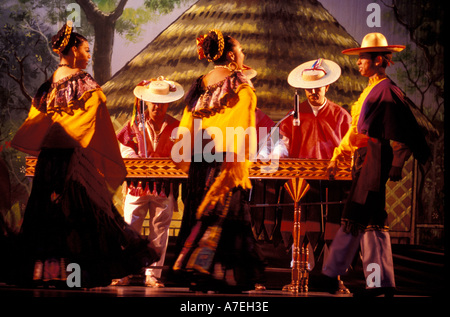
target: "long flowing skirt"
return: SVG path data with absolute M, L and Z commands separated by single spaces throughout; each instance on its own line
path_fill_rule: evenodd
M 222 290 L 226 288 L 241 290 L 253 289 L 256 283 L 264 283 L 264 269 L 265 265 L 258 245 L 252 232 L 250 211 L 248 199 L 248 192 L 240 187 L 233 188 L 228 194 L 223 205 L 218 203 L 213 212 L 203 216 L 197 221 L 196 216 L 197 209 L 208 189 L 220 172 L 221 163 L 191 162 L 187 187 L 187 193 L 182 223 L 177 243 L 180 251 L 174 266 L 174 271 L 183 272 L 194 286 L 202 290 Z
M 158 256 L 145 239 L 125 223 L 121 215 L 114 206 L 103 178 L 99 177 L 98 171 L 89 159 L 87 150 L 77 149 L 43 149 L 39 155 L 31 192 L 26 208 L 20 234 L 16 242 L 19 247 L 18 257 L 12 282 L 18 284 L 33 284 L 53 283 L 65 286 L 67 276 L 79 268 L 81 287 L 93 287 L 110 285 L 112 279 L 139 273 L 141 269 L 156 261 Z

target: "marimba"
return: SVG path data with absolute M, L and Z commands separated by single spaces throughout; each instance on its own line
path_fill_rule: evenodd
M 330 160 L 287 159 L 280 159 L 277 161 L 260 161 L 254 162 L 250 168 L 250 179 L 283 179 L 302 178 L 308 180 L 328 180 L 327 169 Z M 177 178 L 181 179 L 189 177 L 186 173 L 178 169 L 173 161 L 169 158 L 149 158 L 145 159 L 135 158 L 123 159 L 128 173 L 126 179 L 141 178 Z M 335 180 L 351 180 L 351 161 L 344 161 L 338 163 Z M 34 176 L 35 167 L 37 161 L 37 157 L 26 157 L 25 175 L 30 177 Z
M 257 161 L 252 164 L 249 171 L 251 179 L 280 179 L 293 180 L 296 184 L 303 183 L 303 180 L 328 180 L 327 172 L 328 160 L 288 159 L 278 159 L 280 160 Z M 137 178 L 165 178 L 184 179 L 188 177 L 186 173 L 177 168 L 175 163 L 169 158 L 149 158 L 147 159 L 123 159 L 127 169 L 127 180 L 131 180 Z M 308 272 L 307 268 L 308 258 L 308 252 L 306 248 L 301 249 L 299 244 L 300 230 L 300 219 L 301 209 L 298 203 L 299 197 L 292 197 L 295 201 L 298 199 L 294 209 L 293 252 L 293 262 L 292 271 L 291 292 L 295 293 L 308 291 Z M 338 163 L 335 176 L 335 180 L 351 180 L 351 161 L 344 161 Z M 26 157 L 26 176 L 34 176 L 35 167 L 37 161 L 37 157 Z

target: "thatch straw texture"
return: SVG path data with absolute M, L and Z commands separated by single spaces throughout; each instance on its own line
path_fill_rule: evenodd
M 213 67 L 204 60 L 198 60 L 195 39 L 213 28 L 217 28 L 240 41 L 246 52 L 246 64 L 254 68 L 259 73 L 254 80 L 259 107 L 276 121 L 292 108 L 294 89 L 288 85 L 287 78 L 290 71 L 303 62 L 321 57 L 337 62 L 342 67 L 342 76 L 332 87 L 326 96 L 338 104 L 349 104 L 357 98 L 364 85 L 356 69 L 355 59 L 341 54 L 342 49 L 360 46 L 317 0 L 200 0 L 175 21 L 137 55 L 133 58 L 104 85 L 103 89 L 108 99 L 108 106 L 111 114 L 116 120 L 116 126 L 122 124 L 130 115 L 134 97 L 132 92 L 136 84 L 142 80 L 163 75 L 179 83 L 187 90 L 195 79 Z M 171 114 L 179 115 L 184 107 L 183 102 L 179 102 L 170 109 Z

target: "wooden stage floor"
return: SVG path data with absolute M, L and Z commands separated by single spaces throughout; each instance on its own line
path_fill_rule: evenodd
M 158 298 L 165 297 L 216 297 L 267 298 L 271 297 L 278 298 L 290 298 L 294 297 L 315 298 L 352 297 L 352 295 L 333 295 L 323 291 L 323 285 L 320 285 L 320 269 L 321 263 L 317 263 L 315 268 L 310 272 L 308 292 L 295 294 L 281 290 L 283 286 L 290 283 L 291 277 L 291 271 L 289 267 L 290 255 L 279 250 L 265 248 L 264 252 L 268 263 L 266 270 L 266 291 L 250 291 L 239 294 L 223 294 L 196 292 L 189 290 L 188 285 L 183 285 L 170 276 L 167 267 L 163 272 L 163 281 L 167 287 L 161 288 L 151 288 L 143 286 L 144 276 L 134 276 L 129 286 L 116 286 L 100 287 L 89 289 L 72 289 L 66 290 L 43 288 L 22 288 L 5 284 L 0 282 L 0 298 L 11 297 L 108 297 L 154 297 Z M 393 245 L 394 266 L 396 282 L 396 292 L 394 297 L 432 297 L 439 296 L 445 292 L 445 257 L 444 251 L 417 246 L 407 245 Z M 366 287 L 360 261 L 357 260 L 353 268 L 342 279 L 351 292 L 361 290 Z M 171 256 L 169 251 L 165 262 L 171 262 Z
M 180 285 L 163 272 L 163 278 L 166 288 L 151 288 L 143 286 L 143 276 L 134 277 L 131 285 L 100 287 L 89 289 L 72 289 L 68 290 L 36 288 L 21 288 L 0 283 L 0 313 L 9 312 L 28 311 L 33 314 L 42 311 L 50 314 L 63 312 L 72 314 L 105 315 L 115 316 L 126 312 L 141 313 L 161 312 L 168 316 L 182 316 L 186 313 L 201 315 L 217 316 L 239 313 L 281 317 L 296 312 L 306 312 L 313 316 L 326 316 L 329 312 L 339 315 L 347 314 L 349 310 L 355 312 L 368 308 L 372 313 L 383 311 L 383 315 L 394 316 L 413 316 L 424 311 L 437 312 L 448 307 L 445 275 L 445 256 L 443 251 L 407 245 L 393 245 L 394 262 L 397 288 L 393 298 L 382 297 L 363 299 L 348 295 L 333 295 L 322 290 L 320 283 L 320 270 L 315 268 L 310 272 L 309 292 L 294 294 L 282 291 L 282 286 L 290 283 L 291 275 L 289 267 L 272 267 L 278 264 L 289 263 L 289 255 L 282 259 L 278 257 L 276 252 L 271 254 L 276 258 L 268 258 L 266 291 L 250 291 L 239 294 L 224 294 L 196 292 L 190 291 L 186 285 Z M 347 275 L 341 278 L 350 291 L 357 291 L 364 288 L 364 277 L 359 261 Z

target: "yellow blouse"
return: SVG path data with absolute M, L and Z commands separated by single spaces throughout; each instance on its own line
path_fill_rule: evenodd
M 215 148 L 215 153 L 226 153 L 230 156 L 225 157 L 221 169 L 221 173 L 215 180 L 198 209 L 197 214 L 198 219 L 206 207 L 213 208 L 219 200 L 223 205 L 225 195 L 235 187 L 241 186 L 245 189 L 251 188 L 251 183 L 249 177 L 249 168 L 256 151 L 256 137 L 255 120 L 256 96 L 250 84 L 242 83 L 234 90 L 235 94 L 231 101 L 227 99 L 228 106 L 223 108 L 220 112 L 210 116 L 199 118 L 194 116 L 191 110 L 186 107 L 179 125 L 177 142 L 190 135 L 190 149 L 195 156 L 203 155 L 204 160 L 206 155 L 211 155 L 211 150 Z M 190 161 L 184 160 L 176 165 L 186 171 L 189 167 Z M 182 132 L 184 137 L 179 138 Z
M 82 72 L 74 76 L 68 77 L 61 85 L 52 89 L 43 91 L 43 104 L 45 109 L 40 109 L 39 98 L 35 97 L 27 118 L 15 135 L 12 141 L 12 146 L 18 150 L 37 157 L 43 148 L 72 148 L 79 147 L 88 149 L 91 162 L 95 165 L 100 176 L 104 178 L 111 191 L 121 185 L 127 173 L 123 160 L 120 153 L 115 133 L 106 104 L 106 98 L 100 87 L 96 84 L 90 76 Z M 80 96 L 75 94 L 71 99 L 67 99 L 66 94 L 57 94 L 60 89 L 80 92 Z

